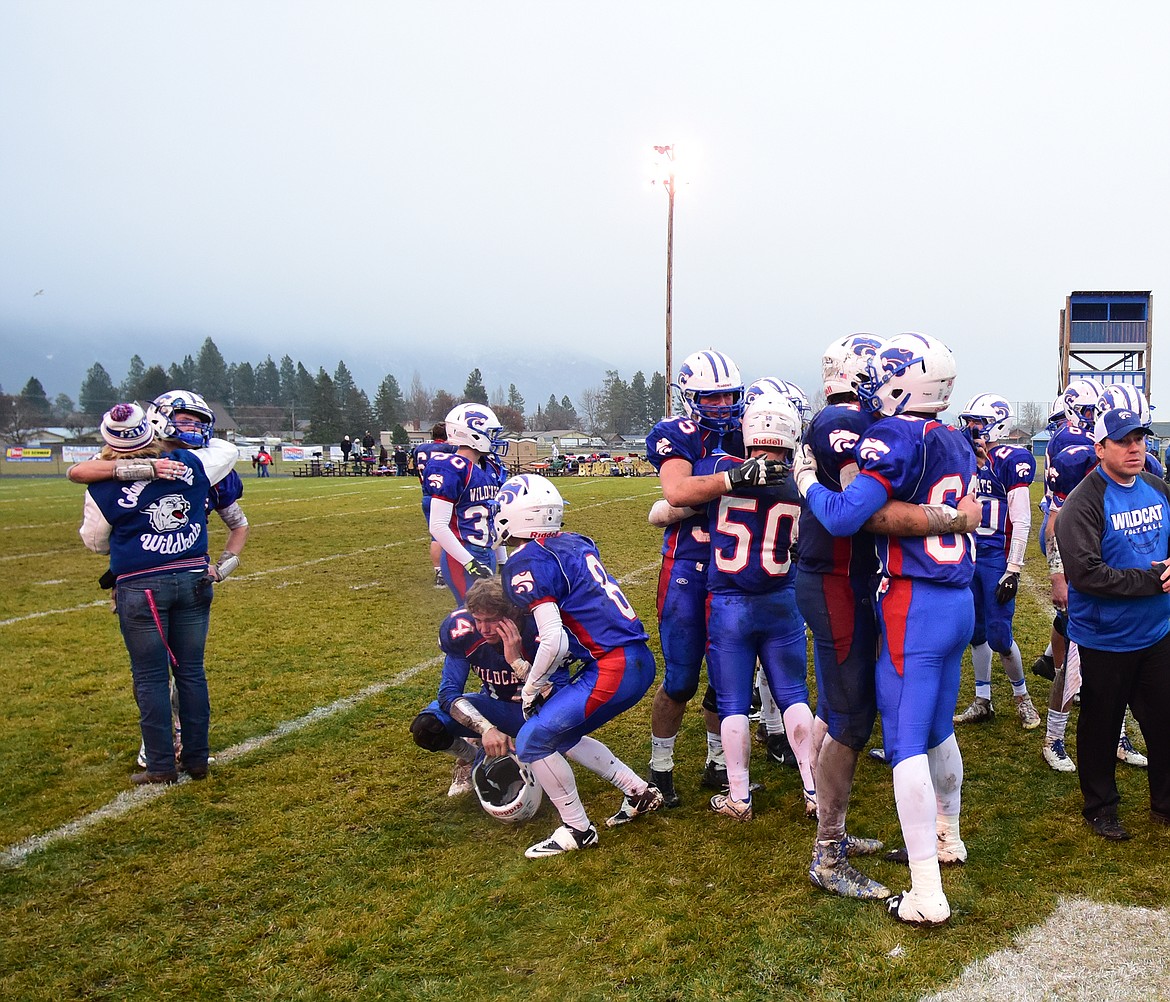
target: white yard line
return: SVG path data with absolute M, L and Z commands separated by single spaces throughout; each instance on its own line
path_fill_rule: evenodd
M 137 807 L 165 795 L 175 787 L 192 781 L 184 774 L 177 784 L 143 786 L 119 793 L 113 800 L 93 811 L 50 831 L 30 837 L 0 852 L 0 867 L 12 868 L 21 866 L 30 855 L 56 842 L 74 838 L 103 821 L 121 817 Z M 419 663 L 385 681 L 375 683 L 349 696 L 343 697 L 327 705 L 316 707 L 300 717 L 279 724 L 266 734 L 248 739 L 215 754 L 216 766 L 229 764 L 284 737 L 357 706 L 370 698 L 402 684 L 421 672 L 442 663 L 442 657 L 435 657 Z

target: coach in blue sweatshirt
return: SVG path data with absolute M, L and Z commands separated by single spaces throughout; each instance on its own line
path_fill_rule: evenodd
M 1120 797 L 1115 778 L 1117 739 L 1128 703 L 1147 742 L 1152 817 L 1155 822 L 1170 825 L 1170 644 L 1170 496 L 1165 482 L 1144 471 L 1147 435 L 1150 431 L 1133 411 L 1115 408 L 1098 418 L 1093 432 L 1099 465 L 1069 494 L 1054 530 L 1069 587 L 1068 632 L 1081 651 L 1082 701 L 1077 736 L 1080 784 L 1084 801 L 1083 816 L 1097 834 L 1118 841 L 1131 837 L 1116 816 Z

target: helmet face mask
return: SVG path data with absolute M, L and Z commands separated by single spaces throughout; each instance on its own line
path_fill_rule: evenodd
M 859 399 L 868 411 L 886 416 L 902 414 L 936 414 L 944 410 L 948 404 L 956 373 L 954 358 L 949 348 L 937 339 L 919 333 L 902 333 L 888 340 L 882 350 L 867 361 L 868 377 L 858 385 Z
M 154 429 L 157 438 L 176 440 L 189 448 L 197 449 L 207 446 L 214 430 L 215 420 L 214 413 L 201 395 L 188 390 L 173 390 L 162 394 L 149 404 L 146 411 L 147 418 Z M 180 413 L 192 415 L 200 422 L 197 429 L 184 429 L 177 426 L 174 419 Z
M 1099 417 L 1110 410 L 1119 408 L 1130 410 L 1137 414 L 1142 425 L 1149 425 L 1151 418 L 1151 408 L 1144 394 L 1134 384 L 1114 383 L 1105 387 L 1098 400 L 1095 413 Z
M 777 393 L 762 393 L 754 397 L 745 410 L 742 426 L 745 449 L 750 450 L 754 448 L 784 449 L 795 452 L 801 433 L 801 418 L 795 406 L 790 399 Z
M 735 431 L 739 426 L 744 406 L 744 388 L 739 369 L 732 360 L 722 353 L 707 349 L 688 356 L 682 364 L 674 388 L 679 391 L 687 416 L 702 428 L 718 432 Z
M 822 371 L 823 387 L 826 398 L 845 393 L 856 395 L 858 385 L 867 375 L 867 361 L 880 351 L 885 342 L 875 335 L 862 333 L 852 335 L 831 344 L 826 348 L 822 360 Z
M 996 394 L 984 393 L 973 397 L 958 417 L 967 423 L 966 431 L 974 438 L 981 438 L 989 443 L 997 442 L 1008 430 L 1014 415 L 1011 405 L 1004 397 Z
M 513 539 L 526 540 L 554 535 L 560 532 L 563 524 L 563 513 L 565 502 L 553 484 L 545 478 L 536 474 L 521 474 L 511 478 L 504 483 L 491 504 L 493 545 L 499 545 Z
M 1072 379 L 1062 395 L 1065 414 L 1071 426 L 1091 431 L 1095 423 L 1097 403 L 1104 391 L 1102 384 L 1094 379 L 1085 377 Z
M 486 759 L 482 750 L 477 755 L 472 771 L 472 783 L 477 797 L 484 811 L 499 821 L 508 824 L 520 823 L 532 817 L 540 807 L 543 791 L 528 767 L 520 762 L 514 754 Z
M 493 410 L 485 404 L 473 403 L 464 403 L 458 405 L 447 414 L 445 420 L 447 442 L 452 445 L 468 447 L 483 454 L 507 455 L 509 442 L 503 438 L 503 427 Z

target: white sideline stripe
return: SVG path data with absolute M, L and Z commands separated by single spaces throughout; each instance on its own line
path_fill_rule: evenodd
M 14 868 L 22 865 L 29 856 L 56 842 L 76 837 L 103 821 L 120 817 L 137 807 L 165 795 L 173 788 L 191 782 L 190 776 L 182 775 L 177 784 L 144 786 L 121 792 L 106 805 L 48 832 L 30 837 L 0 852 L 0 868 Z M 239 743 L 214 755 L 217 765 L 226 765 L 277 740 L 356 706 L 368 699 L 405 682 L 426 669 L 442 663 L 443 657 L 434 657 L 403 671 L 386 681 L 375 683 L 349 696 L 343 697 L 328 705 L 316 707 L 300 717 L 280 723 L 268 733 Z
M 68 608 L 48 610 L 30 613 L 4 620 L 0 620 L 0 628 L 37 618 L 80 611 L 109 604 L 107 599 L 100 599 L 92 602 Z
M 348 517 L 369 514 L 377 514 L 390 511 L 399 510 L 404 506 L 398 505 L 369 509 L 365 509 L 330 513 L 322 515 L 307 516 L 260 523 L 249 523 L 259 527 L 266 527 L 279 526 L 298 522 L 322 520 L 328 518 Z
M 22 559 L 39 558 L 57 555 L 63 553 L 71 553 L 76 551 L 70 549 L 60 549 L 56 550 L 44 551 L 32 553 L 15 554 L 0 556 L 0 561 L 6 561 Z

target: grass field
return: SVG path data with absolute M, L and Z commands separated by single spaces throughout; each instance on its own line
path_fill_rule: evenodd
M 82 492 L 62 479 L 0 478 L 0 674 L 6 705 L 0 736 L 0 997 L 7 999 L 724 999 L 906 999 L 941 990 L 966 968 L 1049 918 L 1061 896 L 1161 909 L 1170 889 L 1166 830 L 1150 826 L 1145 773 L 1122 766 L 1123 818 L 1136 837 L 1121 846 L 1097 839 L 1079 819 L 1076 778 L 1051 772 L 1039 757 L 1042 729 L 1025 734 L 1016 723 L 999 664 L 992 685 L 1003 712 L 992 723 L 959 731 L 966 769 L 963 830 L 971 861 L 943 878 L 955 915 L 946 929 L 922 932 L 892 923 L 882 907 L 826 896 L 806 880 L 813 826 L 804 820 L 796 772 L 756 760 L 752 777 L 763 782 L 753 825 L 738 825 L 709 815 L 697 781 L 704 760 L 701 715 L 690 707 L 676 754 L 683 807 L 602 835 L 599 850 L 542 861 L 525 861 L 522 850 L 558 824 L 550 805 L 519 829 L 496 824 L 469 798 L 447 799 L 451 759 L 417 750 L 406 727 L 433 694 L 438 676 L 436 628 L 451 605 L 448 593 L 433 589 L 415 480 L 246 479 L 251 538 L 238 574 L 216 591 L 208 656 L 215 766 L 208 782 L 126 793 L 139 740 L 125 648 L 96 580 L 105 566 L 77 538 Z M 562 479 L 569 527 L 591 535 L 652 634 L 659 537 L 644 516 L 658 492 L 655 479 Z M 863 758 L 850 817 L 850 830 L 900 844 L 888 769 Z M 1026 665 L 1046 643 L 1040 561 L 1034 553 L 1016 621 Z M 597 735 L 636 769 L 648 760 L 649 698 Z M 621 795 L 590 775 L 580 775 L 582 794 L 596 823 L 617 808 Z M 907 873 L 892 863 L 866 862 L 869 874 L 900 890 Z M 1042 708 L 1048 686 L 1030 676 L 1036 705 Z M 1109 959 L 1090 955 L 1080 962 L 1089 970 Z M 212 520 L 213 552 L 224 533 Z M 968 667 L 961 702 L 973 695 Z

